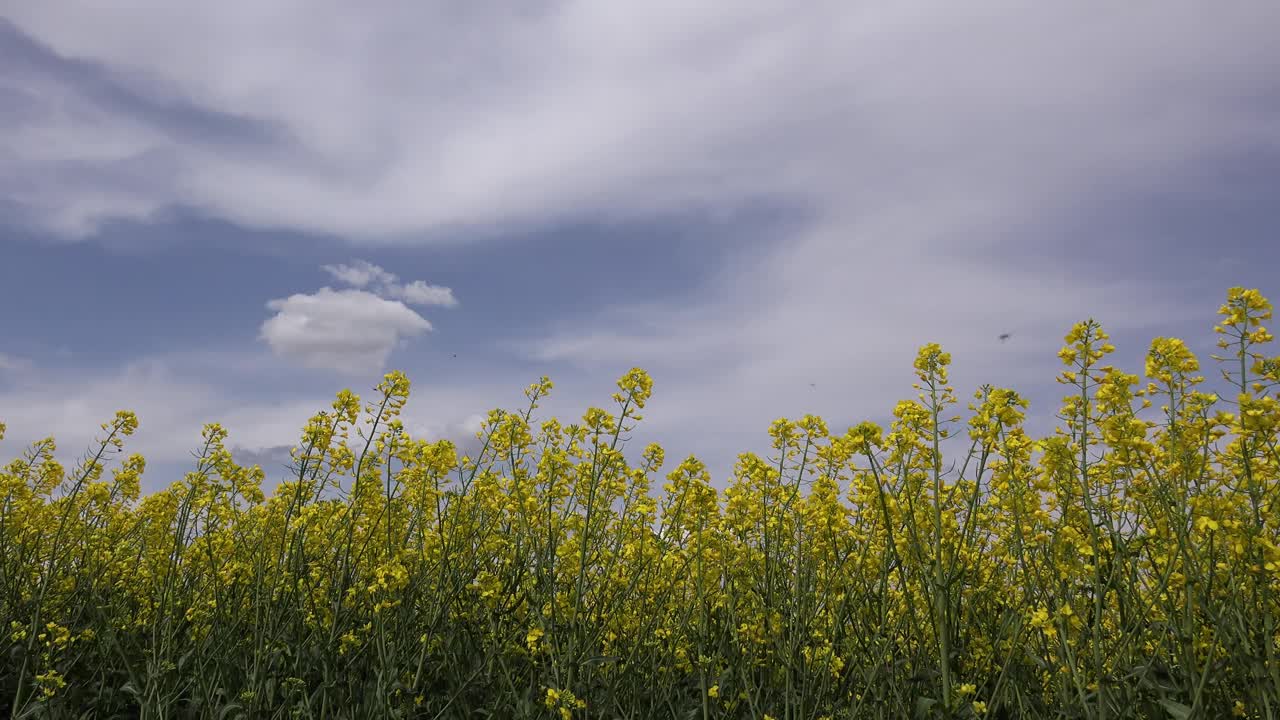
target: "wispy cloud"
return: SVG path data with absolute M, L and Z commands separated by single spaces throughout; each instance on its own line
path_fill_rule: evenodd
M 365 261 L 359 260 L 349 264 L 326 265 L 322 268 L 340 282 L 356 288 L 363 288 L 374 282 L 384 285 L 394 284 L 397 279 L 395 275 L 388 272 L 382 268 Z
M 261 464 L 272 484 L 286 473 L 281 467 L 289 464 L 289 448 L 297 444 L 308 417 L 328 408 L 340 386 L 328 382 L 277 392 L 264 391 L 246 383 L 245 376 L 252 378 L 258 361 L 223 354 L 215 361 L 239 367 L 231 376 L 214 378 L 208 371 L 207 359 L 180 354 L 140 358 L 117 368 L 48 370 L 35 368 L 19 387 L 0 387 L 0 419 L 9 429 L 0 444 L 0 457 L 14 457 L 27 445 L 45 436 L 55 436 L 63 464 L 73 465 L 100 435 L 99 426 L 123 408 L 135 411 L 141 423 L 135 436 L 126 441 L 125 452 L 142 452 L 149 461 L 144 483 L 149 490 L 163 487 L 194 467 L 193 453 L 200 448 L 202 425 L 216 421 L 229 431 L 228 444 L 239 463 Z M 423 378 L 417 381 L 403 415 L 406 429 L 417 439 L 452 439 L 463 453 L 475 453 L 480 449 L 474 435 L 489 408 L 520 406 L 519 383 L 513 379 L 509 387 L 496 388 L 481 379 L 437 381 Z M 350 388 L 363 397 L 372 397 L 374 377 Z
M 452 307 L 458 305 L 451 288 L 431 285 L 421 280 L 417 280 L 404 284 L 400 283 L 398 276 L 365 260 L 357 260 L 349 264 L 326 265 L 322 268 L 340 282 L 361 289 L 369 287 L 378 294 L 391 298 L 402 300 L 410 304 Z
M 301 405 L 288 402 L 254 403 L 206 380 L 180 372 L 161 361 L 143 358 L 119 368 L 103 371 L 41 372 L 27 379 L 22 386 L 0 391 L 0 409 L 12 432 L 4 440 L 8 448 L 15 448 L 45 436 L 54 435 L 62 452 L 74 459 L 94 442 L 100 424 L 110 419 L 118 409 L 134 410 L 140 417 L 140 428 L 129 444 L 129 450 L 142 452 L 156 462 L 180 462 L 189 458 L 200 442 L 200 427 L 206 422 L 229 422 L 237 426 L 237 432 L 262 438 L 280 437 L 283 442 L 296 435 L 315 401 Z
M 30 362 L 23 358 L 10 354 L 0 352 L 0 371 L 13 371 L 24 370 L 30 367 Z

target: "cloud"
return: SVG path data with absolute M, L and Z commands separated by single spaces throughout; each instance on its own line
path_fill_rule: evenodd
M 289 391 L 255 389 L 247 381 L 263 374 L 255 355 L 220 354 L 216 362 L 238 368 L 224 377 L 210 376 L 207 359 L 183 352 L 160 356 L 148 356 L 115 368 L 70 368 L 59 370 L 36 367 L 20 386 L 0 387 L 0 421 L 7 425 L 6 437 L 0 441 L 0 463 L 19 455 L 27 445 L 52 434 L 58 443 L 58 457 L 69 469 L 101 434 L 99 426 L 121 409 L 133 410 L 139 417 L 139 431 L 125 443 L 125 453 L 141 452 L 149 461 L 143 484 L 149 490 L 161 488 L 194 468 L 193 453 L 200 448 L 202 425 L 217 421 L 230 433 L 226 443 L 239 463 L 260 465 L 267 473 L 268 489 L 287 474 L 281 466 L 289 464 L 289 449 L 297 444 L 307 420 L 320 410 L 328 410 L 338 387 L 325 385 L 295 388 Z M 416 438 L 435 440 L 449 438 L 459 445 L 461 453 L 476 453 L 480 446 L 473 436 L 488 407 L 512 406 L 512 398 L 521 399 L 518 382 L 497 390 L 489 380 L 451 380 L 433 383 L 420 378 L 403 413 L 406 429 Z M 373 398 L 371 388 L 356 388 L 360 397 Z
M 23 358 L 13 355 L 0 352 L 0 371 L 22 371 L 27 369 L 31 366 L 30 362 Z
M 193 450 L 198 449 L 203 423 L 222 422 L 232 434 L 232 441 L 246 437 L 268 443 L 287 443 L 298 436 L 308 416 L 328 405 L 323 395 L 309 399 L 293 397 L 253 398 L 237 393 L 242 388 L 227 388 L 157 359 L 140 359 L 117 369 L 103 370 L 37 371 L 18 387 L 0 390 L 0 407 L 10 431 L 3 442 L 9 455 L 16 455 L 18 449 L 42 437 L 54 435 L 62 454 L 72 463 L 100 436 L 100 424 L 111 419 L 117 410 L 128 409 L 137 413 L 140 423 L 136 435 L 126 442 L 126 452 L 142 452 L 150 461 L 190 469 Z M 157 481 L 160 485 L 179 478 L 175 476 Z
M 450 288 L 430 285 L 419 279 L 405 285 L 396 287 L 390 291 L 393 296 L 411 304 L 426 305 L 438 305 L 448 307 L 456 306 L 457 302 Z
M 432 330 L 431 323 L 404 303 L 455 307 L 458 303 L 450 288 L 430 285 L 420 280 L 401 285 L 397 275 L 364 260 L 357 260 L 349 264 L 325 265 L 321 268 L 339 281 L 357 289 L 335 290 L 326 286 L 312 294 L 301 293 L 269 301 L 266 307 L 276 313 L 262 324 L 259 336 L 279 356 L 298 361 L 304 366 L 357 374 L 383 368 L 391 352 L 406 340 Z
M 452 307 L 458 305 L 451 288 L 430 285 L 418 279 L 407 284 L 401 284 L 397 275 L 367 261 L 357 260 L 350 264 L 324 265 L 323 269 L 341 282 L 357 288 L 364 288 L 370 285 L 374 285 L 378 294 L 413 304 Z
M 964 195 L 978 204 L 993 193 L 1052 194 L 1086 183 L 1148 177 L 1180 162 L 1186 150 L 1277 139 L 1270 113 L 1251 94 L 1277 53 L 1267 31 L 1280 19 L 1276 3 L 1247 0 L 1206 13 L 1193 1 L 1110 9 L 1103 25 L 1090 7 L 1068 4 L 908 2 L 871 6 L 824 0 L 801 13 L 782 0 L 600 4 L 585 0 L 534 4 L 518 12 L 495 3 L 453 4 L 390 3 L 371 14 L 335 2 L 325 14 L 297 0 L 274 5 L 270 12 L 247 0 L 179 11 L 159 0 L 138 0 L 126 11 L 85 2 L 29 3 L 9 10 L 16 32 L 46 48 L 40 66 L 87 66 L 137 97 L 164 87 L 164 103 L 113 104 L 54 72 L 24 74 L 24 89 L 61 100 L 38 121 L 12 122 L 22 178 L 41 190 L 26 203 L 50 227 L 82 232 L 111 217 L 137 217 L 171 205 L 191 206 L 242 224 L 346 234 L 357 240 L 402 237 L 465 226 L 516 226 L 580 215 L 626 217 L 704 207 L 733 208 L 762 197 L 788 197 L 817 207 L 910 202 L 922 189 Z M 114 163 L 151 158 L 165 169 L 125 191 L 51 170 L 69 156 Z M 181 122 L 157 108 L 180 105 L 229 119 L 211 146 L 206 121 Z
M 672 458 L 694 453 L 709 463 L 719 484 L 729 476 L 736 454 L 749 450 L 768 454 L 768 424 L 777 417 L 823 416 L 836 434 L 864 419 L 886 423 L 896 402 L 914 397 L 912 362 L 920 345 L 936 340 L 954 356 L 952 378 L 963 407 L 983 382 L 1015 389 L 1032 400 L 1031 431 L 1050 433 L 1062 390 L 1052 380 L 1063 367 L 1055 354 L 1073 323 L 1095 316 L 1117 340 L 1116 364 L 1130 372 L 1141 372 L 1140 359 L 1152 337 L 1168 334 L 1194 341 L 1210 336 L 1211 323 L 1193 324 L 1220 304 L 1226 286 L 1153 286 L 1133 278 L 1028 272 L 1021 262 L 939 249 L 924 252 L 913 239 L 931 230 L 938 217 L 914 218 L 906 211 L 894 222 L 870 228 L 854 220 L 813 226 L 789 243 L 740 262 L 709 283 L 699 298 L 614 306 L 512 345 L 530 359 L 561 361 L 599 385 L 633 366 L 644 367 L 656 380 L 639 436 L 662 443 Z M 956 213 L 948 232 L 961 237 L 982 224 Z M 843 233 L 859 226 L 880 242 L 856 246 Z M 1007 344 L 997 339 L 1004 331 L 1014 334 Z
M 478 413 L 472 413 L 460 418 L 454 416 L 431 418 L 424 418 L 411 414 L 406 423 L 406 431 L 416 439 L 433 441 L 449 440 L 455 444 L 459 457 L 466 455 L 477 457 L 483 447 L 483 441 L 476 436 L 484 424 L 485 416 Z
M 295 360 L 308 367 L 356 374 L 382 368 L 393 349 L 405 339 L 419 335 L 432 329 L 431 323 L 400 301 L 388 300 L 362 290 L 335 290 L 325 287 L 313 294 L 297 294 L 269 301 L 266 306 L 277 313 L 262 324 L 260 336 L 278 356 Z
M 350 265 L 344 264 L 326 265 L 322 268 L 340 282 L 358 288 L 363 288 L 373 282 L 385 285 L 394 284 L 397 280 L 396 276 L 375 265 L 363 260 L 357 260 Z
M 267 447 L 247 448 L 235 444 L 229 449 L 236 463 L 246 467 L 256 465 L 263 469 L 268 482 L 277 479 L 290 471 L 296 465 L 290 451 L 295 445 L 279 445 Z
M 118 219 L 148 220 L 185 201 L 174 191 L 192 171 L 192 159 L 206 153 L 223 153 L 241 163 L 253 157 L 273 163 L 298 161 L 306 154 L 291 143 L 288 130 L 269 119 L 254 118 L 200 104 L 179 84 L 154 75 L 147 77 L 130 69 L 61 53 L 4 18 L 0 18 L 0 63 L 8 71 L 0 80 L 5 110 L 0 112 L 0 124 L 11 141 L 0 152 L 0 194 L 11 223 L 29 226 L 72 239 L 94 234 L 104 223 Z

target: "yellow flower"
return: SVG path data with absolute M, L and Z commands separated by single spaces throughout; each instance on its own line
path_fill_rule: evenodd
M 1198 530 L 1203 531 L 1216 531 L 1221 527 L 1217 520 L 1206 516 L 1197 517 L 1195 524 Z
M 67 685 L 61 674 L 53 670 L 37 675 L 35 679 L 42 692 L 45 697 L 51 697 Z
M 712 686 L 708 688 L 707 693 L 710 698 L 719 698 L 719 689 L 718 684 Z
M 534 627 L 529 630 L 526 636 L 526 643 L 530 652 L 536 652 L 539 646 L 539 642 L 545 633 L 541 628 Z
M 359 640 L 353 632 L 349 631 L 339 638 L 340 641 L 339 654 L 344 655 L 354 647 L 359 644 Z
M 972 707 L 974 712 L 979 715 L 987 713 L 987 704 L 982 701 L 972 701 Z

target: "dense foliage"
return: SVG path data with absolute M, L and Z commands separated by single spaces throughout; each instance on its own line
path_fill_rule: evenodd
M 948 379 L 949 354 L 927 344 L 916 359 L 918 399 L 898 404 L 888 429 L 867 422 L 834 436 L 817 416 L 772 424 L 772 456 L 741 455 L 726 490 L 716 490 L 698 459 L 683 460 L 651 494 L 664 454 L 655 444 L 629 463 L 621 449 L 651 394 L 652 381 L 638 368 L 619 380 L 614 413 L 592 407 L 576 425 L 532 417 L 551 382 L 531 385 L 527 410 L 489 414 L 479 457 L 458 457 L 454 444 L 409 438 L 397 417 L 410 392 L 407 378 L 391 372 L 367 406 L 347 390 L 308 423 L 294 451 L 294 476 L 264 497 L 262 470 L 234 463 L 221 427 L 206 425 L 195 470 L 164 490 L 140 497 L 144 459 L 134 454 L 107 468 L 139 421 L 126 411 L 104 425 L 101 443 L 71 472 L 57 462 L 52 438 L 37 443 L 0 472 L 0 616 L 4 623 L 0 705 L 14 717 L 123 717 L 898 718 L 902 717 L 1153 718 L 1280 717 L 1280 360 L 1261 354 L 1271 305 L 1256 291 L 1236 288 L 1220 310 L 1224 393 L 1205 392 L 1197 359 L 1179 339 L 1157 338 L 1150 346 L 1143 378 L 1101 364 L 1113 348 L 1097 322 L 1079 323 L 1065 339 L 1061 428 L 1037 441 L 1023 430 L 1026 401 L 1009 388 L 981 387 L 962 426 Z M 950 435 L 969 448 L 954 464 L 941 458 Z

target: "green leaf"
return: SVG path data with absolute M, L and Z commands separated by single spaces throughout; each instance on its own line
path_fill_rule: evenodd
M 19 720 L 32 720 L 46 716 L 48 714 L 46 705 L 37 702 L 31 704 L 21 713 L 16 716 Z
M 1191 708 L 1181 703 L 1168 699 L 1163 699 L 1159 701 L 1161 706 L 1165 709 L 1174 720 L 1188 720 L 1191 716 Z

